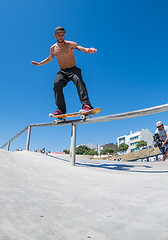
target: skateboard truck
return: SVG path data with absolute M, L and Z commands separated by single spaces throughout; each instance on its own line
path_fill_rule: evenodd
M 55 125 L 56 124 L 64 122 L 66 122 L 66 118 L 62 118 L 61 120 L 61 118 L 57 120 L 54 120 Z

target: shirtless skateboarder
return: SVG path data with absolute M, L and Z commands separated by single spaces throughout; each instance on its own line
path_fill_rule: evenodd
M 64 41 L 65 33 L 66 32 L 64 28 L 59 26 L 55 30 L 56 43 L 50 48 L 50 55 L 44 60 L 38 63 L 34 61 L 31 62 L 32 65 L 38 66 L 51 62 L 55 56 L 56 56 L 60 69 L 57 74 L 54 83 L 54 88 L 53 88 L 55 96 L 55 102 L 58 108 L 55 112 L 50 114 L 49 116 L 54 116 L 66 113 L 66 106 L 64 97 L 63 93 L 63 89 L 67 84 L 69 81 L 73 81 L 77 88 L 78 93 L 82 106 L 82 110 L 80 111 L 88 111 L 92 109 L 91 103 L 90 103 L 85 83 L 83 82 L 81 73 L 81 69 L 77 67 L 76 66 L 74 54 L 74 49 L 76 49 L 83 52 L 88 53 L 88 54 L 97 52 L 98 51 L 94 48 L 85 48 L 81 46 L 74 42 L 65 40 Z

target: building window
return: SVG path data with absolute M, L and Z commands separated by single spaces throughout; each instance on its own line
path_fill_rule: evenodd
M 130 141 L 137 139 L 138 139 L 139 136 L 134 136 L 136 137 L 132 137 L 131 136 Z
M 131 153 L 132 152 L 139 150 L 139 148 L 133 148 L 135 149 L 131 149 Z
M 135 143 L 130 143 L 131 146 L 135 145 L 139 142 L 133 142 Z

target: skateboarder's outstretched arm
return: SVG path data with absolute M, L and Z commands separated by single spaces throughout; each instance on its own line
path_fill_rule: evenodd
M 86 48 L 81 46 L 74 42 L 73 43 L 74 48 L 78 50 L 83 52 L 88 53 L 88 54 L 97 52 L 97 49 L 93 48 L 94 47 L 88 48 Z
M 53 45 L 50 49 L 50 53 L 49 57 L 48 57 L 42 61 L 38 63 L 34 61 L 33 61 L 30 63 L 36 66 L 38 66 L 46 64 L 52 61 L 55 55 L 54 54 L 53 49 L 54 51 L 54 47 Z

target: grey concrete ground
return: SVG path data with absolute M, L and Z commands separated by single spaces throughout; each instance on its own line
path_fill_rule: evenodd
M 8 152 L 0 149 L 0 240 L 84 240 L 88 239 L 99 240 L 150 240 L 168 240 L 168 162 L 155 162 L 151 163 L 129 162 L 117 162 L 94 160 L 90 160 L 78 158 L 76 166 L 72 167 L 67 156 L 47 156 L 39 153 L 23 152 Z

